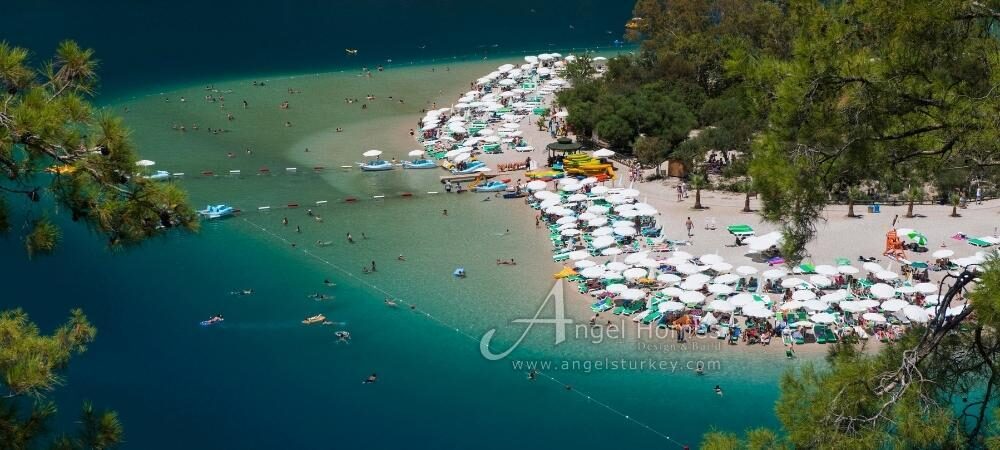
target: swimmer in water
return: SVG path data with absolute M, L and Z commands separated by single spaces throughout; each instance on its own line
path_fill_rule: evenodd
M 331 287 L 335 286 L 337 285 L 328 279 L 324 279 L 324 285 Z
M 721 397 L 723 396 L 723 392 L 721 387 L 718 385 L 716 385 L 714 389 L 715 393 Z
M 398 306 L 396 302 L 390 298 L 386 298 L 384 301 L 384 302 L 387 306 L 392 307 L 394 308 Z
M 406 261 L 405 257 L 401 254 L 396 258 L 400 261 Z
M 537 372 L 533 369 L 528 373 L 528 380 L 531 381 L 535 381 L 537 376 Z
M 377 380 L 377 373 L 373 373 L 367 377 L 362 383 L 365 384 L 372 384 L 376 382 Z

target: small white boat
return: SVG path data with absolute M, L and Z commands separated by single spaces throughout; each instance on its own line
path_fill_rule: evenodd
M 233 207 L 223 204 L 217 205 L 208 205 L 205 209 L 197 211 L 200 216 L 207 219 L 216 219 L 232 215 L 236 212 Z
M 385 171 L 392 170 L 396 167 L 390 162 L 385 160 L 376 159 L 362 163 L 358 163 L 358 164 L 362 171 Z
M 321 314 L 317 314 L 317 315 L 309 317 L 303 320 L 302 321 L 303 324 L 310 325 L 323 322 L 327 319 L 325 316 Z
M 148 179 L 154 181 L 161 181 L 170 180 L 171 176 L 170 172 L 161 170 L 159 170 L 154 173 L 150 175 L 143 176 L 143 178 Z

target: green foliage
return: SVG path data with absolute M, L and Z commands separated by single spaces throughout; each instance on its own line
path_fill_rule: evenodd
M 182 191 L 173 184 L 152 182 L 136 175 L 135 151 L 121 119 L 92 106 L 86 99 L 95 92 L 97 84 L 97 62 L 92 49 L 83 49 L 73 42 L 65 41 L 59 45 L 52 60 L 37 69 L 30 66 L 30 56 L 27 50 L 0 41 L 0 176 L 0 195 L 38 202 L 48 195 L 71 212 L 73 220 L 83 220 L 105 236 L 111 246 L 135 244 L 174 227 L 197 229 L 196 215 Z M 54 250 L 59 234 L 53 222 L 30 215 L 46 215 L 45 208 L 31 208 L 28 219 L 36 224 L 25 238 L 29 254 L 39 254 Z M 0 202 L 0 232 L 10 230 L 8 202 Z
M 597 70 L 593 64 L 593 57 L 588 53 L 576 55 L 576 59 L 571 61 L 566 64 L 563 76 L 573 84 L 576 85 L 592 82 L 593 76 L 597 74 Z
M 96 335 L 96 331 L 80 310 L 73 310 L 68 320 L 51 335 L 43 335 L 35 324 L 30 321 L 26 313 L 19 310 L 0 311 L 0 389 L 7 391 L 0 396 L 0 448 L 23 449 L 39 447 L 50 433 L 49 423 L 56 415 L 55 405 L 43 397 L 63 382 L 59 372 L 65 369 L 72 356 L 84 352 Z M 123 439 L 123 430 L 116 413 L 109 411 L 96 412 L 89 403 L 84 405 L 79 422 L 79 430 L 73 435 L 58 435 L 52 443 L 52 448 L 74 450 L 115 448 Z

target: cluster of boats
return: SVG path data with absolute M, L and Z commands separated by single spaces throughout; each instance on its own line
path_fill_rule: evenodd
M 363 156 L 373 158 L 363 163 L 356 163 L 362 171 L 384 171 L 393 170 L 398 166 L 408 169 L 430 169 L 438 167 L 434 161 L 423 157 L 425 151 L 421 150 L 414 150 L 409 152 L 409 156 L 414 159 L 402 161 L 399 165 L 381 158 L 382 151 L 378 150 L 370 150 L 363 153 Z
M 205 209 L 196 212 L 204 219 L 217 219 L 233 215 L 236 211 L 234 207 L 224 204 L 219 204 L 217 205 L 207 205 Z

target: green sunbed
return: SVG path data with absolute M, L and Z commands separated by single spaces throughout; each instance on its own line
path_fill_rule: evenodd
M 807 263 L 801 263 L 799 267 L 802 271 L 802 272 L 806 274 L 810 274 L 815 273 L 815 267 L 813 264 Z
M 662 315 L 658 310 L 654 310 L 654 311 L 648 314 L 644 317 L 643 316 L 642 323 L 645 324 L 649 324 L 654 321 L 659 319 Z
M 826 327 L 819 325 L 814 325 L 814 334 L 816 337 L 817 343 L 821 344 L 825 344 L 827 342 L 826 331 Z
M 992 245 L 988 242 L 978 238 L 970 238 L 966 241 L 970 244 L 979 247 L 988 247 Z
M 749 236 L 754 235 L 754 231 L 749 225 L 741 224 L 731 225 L 727 227 L 728 232 L 736 236 Z

